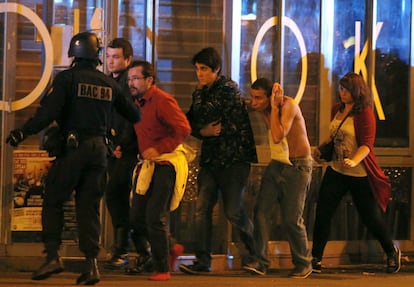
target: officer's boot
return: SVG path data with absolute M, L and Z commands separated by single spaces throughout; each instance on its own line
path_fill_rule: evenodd
M 46 279 L 51 276 L 51 275 L 60 273 L 60 272 L 64 271 L 64 268 L 63 263 L 60 257 L 55 257 L 53 258 L 47 258 L 45 263 L 37 270 L 33 272 L 32 277 L 33 280 L 42 280 Z
M 86 258 L 86 271 L 79 276 L 76 282 L 77 285 L 94 285 L 100 281 L 100 275 L 97 260 L 96 258 Z
M 32 277 L 33 280 L 42 280 L 46 279 L 51 276 L 51 275 L 60 273 L 60 272 L 64 271 L 64 266 L 62 260 L 59 256 L 57 251 L 59 247 L 59 243 L 55 243 L 51 242 L 53 243 L 45 243 L 46 250 L 43 252 L 47 254 L 46 261 L 40 268 L 33 272 Z

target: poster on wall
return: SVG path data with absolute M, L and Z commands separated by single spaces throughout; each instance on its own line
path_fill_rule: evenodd
M 44 189 L 44 181 L 51 164 L 51 159 L 45 151 L 40 151 L 14 150 L 13 171 L 13 199 L 12 218 L 11 231 L 39 231 L 42 229 L 41 220 L 41 213 Z
M 14 242 L 40 242 L 42 226 L 41 219 L 41 215 L 46 176 L 51 165 L 51 159 L 46 152 L 41 150 L 15 150 L 13 160 L 13 203 L 11 215 L 11 222 L 12 238 Z M 77 234 L 77 228 L 74 199 L 73 198 L 64 204 L 64 227 L 62 233 L 62 241 L 67 243 L 76 242 L 78 237 Z

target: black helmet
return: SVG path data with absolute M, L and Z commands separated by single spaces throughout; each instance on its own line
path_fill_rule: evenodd
M 101 48 L 99 40 L 95 33 L 88 32 L 82 32 L 77 34 L 71 39 L 70 46 L 68 52 L 68 56 L 78 58 L 89 59 L 94 60 L 99 58 L 98 55 Z

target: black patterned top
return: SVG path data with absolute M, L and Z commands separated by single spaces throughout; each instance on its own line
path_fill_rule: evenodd
M 197 138 L 202 140 L 200 160 L 200 166 L 207 166 L 213 168 L 217 168 L 228 167 L 237 162 L 244 162 L 257 163 L 257 153 L 250 121 L 248 113 L 245 105 L 241 98 L 241 93 L 237 83 L 220 75 L 211 87 L 206 86 L 200 89 L 196 89 L 192 95 L 192 104 L 187 114 L 189 120 L 192 128 L 192 135 Z M 209 123 L 221 120 L 222 127 L 221 134 L 216 137 L 204 137 L 200 135 L 200 129 Z

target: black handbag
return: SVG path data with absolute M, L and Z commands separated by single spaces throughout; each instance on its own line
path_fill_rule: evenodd
M 318 147 L 318 148 L 320 152 L 320 159 L 322 159 L 328 162 L 333 160 L 332 159 L 334 150 L 334 140 L 340 128 L 350 113 L 348 113 L 341 122 L 338 127 L 334 135 L 329 142 L 322 144 Z
M 328 143 L 320 145 L 318 148 L 320 152 L 320 159 L 327 161 L 327 162 L 332 160 L 333 153 L 334 149 L 334 142 L 332 138 Z

